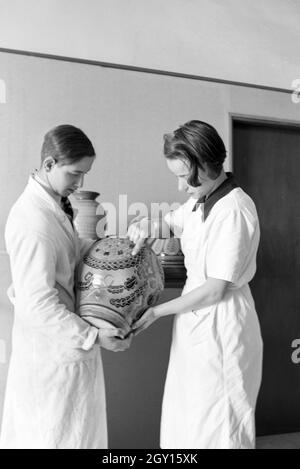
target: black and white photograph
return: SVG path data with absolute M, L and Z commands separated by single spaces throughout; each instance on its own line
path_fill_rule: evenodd
M 300 0 L 0 0 L 0 446 L 0 450 L 73 449 L 95 450 L 98 464 L 199 464 L 203 449 L 300 449 Z

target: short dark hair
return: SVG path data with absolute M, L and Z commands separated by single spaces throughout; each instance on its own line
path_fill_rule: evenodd
M 178 128 L 171 134 L 164 135 L 164 154 L 167 159 L 180 159 L 188 163 L 190 170 L 188 182 L 192 187 L 197 187 L 199 184 L 198 169 L 204 170 L 203 163 L 206 163 L 210 173 L 209 176 L 213 179 L 219 176 L 223 166 L 223 163 L 226 157 L 226 149 L 223 141 L 214 127 L 205 122 L 196 120 L 191 120 Z
M 86 156 L 95 156 L 95 151 L 91 142 L 82 130 L 72 125 L 60 125 L 55 127 L 46 133 L 41 151 L 41 161 L 43 162 L 47 156 L 52 156 L 59 164 L 70 164 L 75 162 Z

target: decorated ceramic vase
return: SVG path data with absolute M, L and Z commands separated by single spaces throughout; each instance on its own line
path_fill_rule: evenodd
M 81 317 L 97 327 L 105 327 L 114 326 L 129 332 L 131 324 L 137 319 L 150 307 L 155 305 L 164 286 L 164 274 L 160 261 L 146 243 L 134 257 L 131 253 L 134 245 L 129 239 L 126 239 L 108 237 L 95 242 L 89 251 L 84 257 L 79 267 L 76 285 L 77 289 L 77 311 Z
M 75 213 L 74 223 L 77 231 L 80 238 L 98 239 L 96 228 L 99 221 L 104 215 L 98 214 L 100 204 L 96 200 L 100 194 L 97 192 L 80 190 L 73 193 L 71 202 L 74 209 Z

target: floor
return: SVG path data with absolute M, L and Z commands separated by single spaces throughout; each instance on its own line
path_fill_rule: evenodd
M 300 449 L 300 433 L 286 433 L 288 434 L 271 435 L 259 437 L 257 439 L 256 445 L 256 449 Z

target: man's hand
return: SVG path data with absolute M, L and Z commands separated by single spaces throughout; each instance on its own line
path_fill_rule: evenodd
M 152 308 L 147 309 L 143 315 L 137 321 L 132 324 L 131 328 L 135 336 L 150 326 L 157 318 L 155 315 L 155 309 L 151 307 Z
M 124 338 L 124 333 L 121 329 L 113 328 L 101 328 L 98 332 L 98 342 L 100 346 L 106 349 L 114 352 L 123 351 L 127 350 L 130 346 L 132 339 L 132 333 Z

